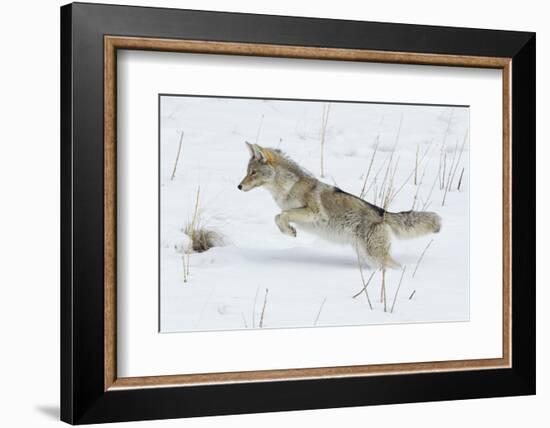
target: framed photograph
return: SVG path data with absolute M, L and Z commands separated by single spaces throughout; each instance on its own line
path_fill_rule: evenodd
M 75 3 L 61 8 L 61 190 L 62 194 L 61 369 L 61 420 L 75 424 L 535 394 L 535 37 L 533 33 Z

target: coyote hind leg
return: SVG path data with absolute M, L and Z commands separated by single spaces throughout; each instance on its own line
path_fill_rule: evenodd
M 386 225 L 380 223 L 370 225 L 366 230 L 362 230 L 359 235 L 359 241 L 357 247 L 361 254 L 369 265 L 378 268 L 397 268 L 401 266 L 391 257 L 390 252 L 391 244 L 390 235 Z

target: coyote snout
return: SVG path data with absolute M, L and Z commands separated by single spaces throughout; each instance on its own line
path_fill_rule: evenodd
M 296 230 L 290 223 L 334 241 L 353 245 L 360 257 L 372 266 L 382 268 L 398 267 L 399 265 L 390 255 L 391 233 L 399 238 L 409 238 L 439 232 L 441 227 L 441 219 L 436 213 L 411 211 L 392 213 L 333 186 L 321 182 L 279 150 L 260 147 L 256 144 L 246 143 L 251 155 L 247 169 L 247 174 L 238 186 L 239 190 L 248 191 L 256 187 L 263 186 L 270 192 L 282 211 L 275 216 L 275 222 L 281 232 L 292 237 L 296 236 Z

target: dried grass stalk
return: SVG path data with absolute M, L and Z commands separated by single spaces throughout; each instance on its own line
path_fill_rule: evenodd
M 417 181 L 418 163 L 419 149 L 419 145 L 417 142 L 417 146 L 415 160 L 414 178 L 414 184 L 415 186 L 417 185 Z
M 461 185 L 464 172 L 464 168 L 462 168 L 461 174 L 459 180 L 457 188 L 458 191 L 460 191 L 460 189 Z
M 264 298 L 264 301 L 261 314 L 259 325 L 260 328 L 263 328 L 264 320 L 264 316 L 267 304 L 267 301 L 269 289 L 267 287 Z
M 360 272 L 362 284 L 363 284 L 363 288 L 351 298 L 355 298 L 358 296 L 364 291 L 370 308 L 372 310 L 373 308 L 368 292 L 367 288 L 374 276 L 376 272 L 377 271 L 373 271 L 368 280 L 368 281 L 365 282 L 365 280 L 361 264 L 360 256 L 358 250 L 357 253 L 358 267 Z
M 395 195 L 394 194 L 394 187 L 393 187 L 395 176 L 398 166 L 400 158 L 399 155 L 396 161 L 396 162 L 396 163 L 386 190 L 385 193 L 383 200 L 383 208 L 386 212 L 387 211 Z
M 331 105 L 330 103 L 323 105 L 323 110 L 321 123 L 320 140 L 320 152 L 321 150 L 320 159 L 320 175 L 322 179 L 325 175 L 324 166 L 324 151 L 326 132 Z
M 387 303 L 386 294 L 385 277 L 386 269 L 383 269 L 382 272 L 382 284 L 381 288 L 382 298 L 384 306 L 384 312 L 387 312 Z
M 444 206 L 447 194 L 451 189 L 454 178 L 464 150 L 468 135 L 468 131 L 466 131 L 460 150 L 458 157 L 455 164 L 455 159 L 457 155 L 458 140 L 455 146 L 455 152 L 453 157 L 453 161 L 451 167 L 449 171 L 449 175 L 442 202 L 442 206 Z
M 257 299 L 259 291 L 259 285 L 256 290 L 255 296 L 254 299 L 252 315 L 252 328 L 255 328 L 255 311 Z
M 434 240 L 432 238 L 421 254 L 421 255 L 418 260 L 413 273 L 412 275 L 413 279 L 421 262 L 426 252 Z
M 450 129 L 452 120 L 454 113 L 454 108 L 452 108 L 451 111 L 447 124 L 447 127 L 443 137 L 441 148 L 440 157 L 440 166 L 439 171 L 440 185 L 440 189 L 444 189 L 444 177 L 445 173 L 444 170 L 442 175 L 441 173 L 441 163 L 442 165 L 444 154 L 445 156 L 445 164 L 446 162 L 446 151 L 445 153 L 446 142 Z
M 431 202 L 430 200 L 433 193 L 434 188 L 438 178 L 438 175 L 435 176 L 435 177 L 429 193 L 425 202 L 422 207 L 422 211 L 425 211 Z
M 379 144 L 379 134 L 376 139 L 376 143 L 373 154 L 370 161 L 369 165 L 360 194 L 360 198 L 363 198 L 364 195 L 366 195 L 366 187 L 368 180 L 372 167 L 375 157 L 376 156 Z
M 419 191 L 423 182 L 427 169 L 427 165 L 424 169 L 419 182 L 417 186 L 415 194 L 413 200 L 411 211 L 414 211 L 417 200 L 418 199 Z
M 316 326 L 318 322 L 319 318 L 325 303 L 327 299 L 327 297 L 325 297 L 321 304 L 314 322 L 314 326 Z
M 257 132 L 255 140 L 256 145 L 258 143 L 261 131 L 264 118 L 264 115 L 262 114 L 261 118 Z
M 192 221 L 190 226 L 186 226 L 186 230 L 189 231 L 185 233 L 190 237 L 189 245 L 187 251 L 187 263 L 184 267 L 186 270 L 186 276 L 189 277 L 190 259 L 190 253 L 192 249 L 195 238 L 195 228 L 197 223 L 200 192 L 200 186 L 198 186 L 196 196 L 195 207 L 193 216 Z
M 187 263 L 186 261 L 187 255 L 184 253 L 182 257 L 183 274 L 184 278 L 184 283 L 187 283 Z
M 401 275 L 397 289 L 395 294 L 390 312 L 391 313 L 393 313 L 396 301 L 400 288 L 403 278 L 406 268 L 406 266 L 403 266 L 402 274 Z
M 449 184 L 449 188 L 451 187 L 455 177 L 458 166 L 461 160 L 462 155 L 468 138 L 468 129 L 465 133 L 465 134 L 462 145 L 460 151 L 459 156 L 454 169 L 453 173 L 451 177 L 451 180 Z
M 178 149 L 174 165 L 170 180 L 172 181 L 174 179 L 176 172 L 180 155 L 184 133 L 182 130 L 180 137 Z

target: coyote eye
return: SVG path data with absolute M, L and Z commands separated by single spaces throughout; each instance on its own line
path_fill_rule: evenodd
M 252 170 L 254 171 L 251 171 L 250 175 L 253 176 L 255 175 L 257 171 L 256 170 Z

